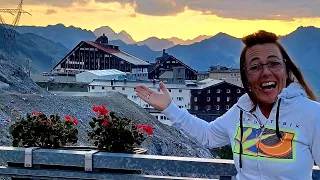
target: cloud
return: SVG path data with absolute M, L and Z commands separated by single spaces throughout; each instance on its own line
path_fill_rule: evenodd
M 137 16 L 137 14 L 135 13 L 133 13 L 129 15 L 129 17 L 134 18 L 138 17 Z
M 72 6 L 73 3 L 78 3 L 76 4 L 84 5 L 91 1 L 89 0 L 24 0 L 23 2 L 23 6 L 26 5 L 49 5 L 57 7 L 68 7 Z M 20 2 L 20 0 L 10 0 L 10 2 L 7 1 L 9 0 L 0 0 L 0 5 L 8 5 L 13 7 L 11 8 L 16 8 L 17 6 Z
M 47 9 L 46 13 L 45 14 L 45 15 L 49 15 L 57 13 L 57 11 L 53 9 Z
M 102 2 L 106 3 L 111 2 L 118 2 L 122 4 L 128 4 L 132 6 L 137 13 L 155 16 L 175 15 L 184 11 L 185 8 L 200 11 L 204 14 L 213 14 L 225 18 L 230 18 L 247 20 L 258 19 L 292 20 L 294 18 L 299 18 L 320 17 L 320 12 L 318 9 L 320 6 L 320 1 L 310 0 L 283 0 L 279 1 L 273 0 L 243 0 L 239 1 L 231 0 L 94 0 L 97 2 Z
M 242 20 L 262 19 L 291 20 L 294 18 L 301 18 L 320 17 L 320 12 L 318 9 L 320 6 L 320 0 L 283 0 L 279 1 L 275 0 L 201 0 L 24 0 L 24 5 L 49 5 L 55 7 L 69 7 L 75 4 L 79 4 L 85 9 L 86 9 L 85 5 L 92 1 L 104 3 L 117 2 L 123 5 L 127 5 L 131 6 L 135 9 L 135 13 L 144 14 L 154 16 L 173 16 L 178 14 L 184 12 L 185 8 L 202 12 L 203 15 L 208 15 L 213 14 L 225 18 L 244 19 Z M 0 0 L 0 5 L 9 5 L 15 8 L 21 0 Z
M 105 8 L 90 8 L 82 7 L 80 8 L 73 8 L 72 11 L 85 12 L 101 12 L 105 11 L 112 12 L 116 12 L 116 10 Z

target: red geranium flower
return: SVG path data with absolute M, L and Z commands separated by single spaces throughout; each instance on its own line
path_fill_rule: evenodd
M 94 112 L 99 112 L 99 106 L 93 106 L 92 109 Z
M 69 116 L 64 116 L 65 121 L 71 121 L 71 117 Z
M 100 106 L 93 106 L 92 109 L 93 111 L 99 113 L 99 116 L 103 116 L 107 114 L 108 114 L 109 111 L 108 110 L 104 105 Z
M 104 118 L 103 126 L 107 126 L 107 125 L 109 121 L 109 119 L 108 118 Z
M 137 129 L 140 129 L 146 132 L 150 135 L 154 134 L 153 133 L 153 130 L 151 126 L 149 125 L 144 125 L 138 124 L 136 125 Z
M 34 115 L 41 115 L 43 113 L 41 112 L 40 112 L 33 110 L 31 114 Z
M 64 117 L 65 121 L 69 121 L 75 124 L 76 126 L 78 123 L 78 122 L 76 118 L 68 116 L 66 116 Z
M 77 119 L 73 117 L 73 122 L 76 126 L 78 123 Z

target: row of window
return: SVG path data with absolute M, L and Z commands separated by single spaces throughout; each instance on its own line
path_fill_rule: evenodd
M 149 75 L 145 73 L 142 74 L 131 74 L 134 76 L 140 77 L 141 76 L 145 77 Z
M 216 97 L 216 102 L 220 102 L 221 100 L 221 98 L 220 97 Z M 231 97 L 226 97 L 226 100 L 227 102 L 231 101 Z M 194 97 L 194 102 L 198 102 L 198 97 Z M 207 102 L 210 102 L 211 101 L 211 97 L 207 97 Z M 236 98 L 239 99 L 239 98 L 240 97 Z
M 231 76 L 240 76 L 240 73 L 231 73 Z
M 223 91 L 221 89 L 217 89 L 216 92 L 216 93 L 220 93 Z M 206 94 L 210 94 L 211 92 L 211 91 L 209 88 L 206 92 L 208 93 Z M 238 93 L 241 93 L 241 90 L 239 89 L 238 88 L 236 92 Z M 231 90 L 229 89 L 226 90 L 227 93 L 231 93 Z M 198 91 L 198 94 L 201 94 L 202 91 Z
M 212 106 L 211 105 L 207 105 L 206 108 L 206 110 L 209 110 L 207 111 L 212 110 Z M 215 105 L 215 110 L 222 110 L 220 106 L 221 105 Z M 230 109 L 230 105 L 226 105 L 225 108 L 225 110 L 229 110 Z M 198 110 L 199 108 L 196 104 L 194 107 L 194 110 Z
M 157 116 L 159 115 L 154 115 L 155 118 L 159 120 L 169 120 L 166 116 L 162 115 Z
M 102 91 L 103 90 L 107 90 L 107 87 L 101 86 Z M 177 90 L 180 92 L 178 93 L 182 93 L 182 89 Z M 95 86 L 91 86 L 91 89 L 95 89 Z M 116 87 L 112 87 L 112 90 L 116 90 Z M 118 87 L 121 88 L 123 90 L 125 90 L 125 87 Z M 176 100 L 178 100 L 182 98 L 183 100 L 183 97 L 177 97 L 180 98 Z M 160 92 L 160 88 L 158 88 L 157 91 Z M 170 93 L 171 91 L 171 89 L 167 89 L 169 90 Z M 135 91 L 135 88 L 134 89 Z
M 102 91 L 103 90 L 107 90 L 107 88 L 103 86 L 101 86 Z M 112 87 L 111 86 L 112 90 L 116 90 L 116 87 Z M 92 91 L 94 88 L 95 90 L 95 86 L 91 86 Z M 125 88 L 125 87 L 121 87 L 121 88 L 124 92 Z

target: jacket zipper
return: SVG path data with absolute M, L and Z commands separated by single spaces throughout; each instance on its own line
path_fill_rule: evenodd
M 260 126 L 260 133 L 258 137 L 259 142 L 260 140 L 260 139 L 265 129 L 265 127 L 255 114 L 251 113 L 252 112 L 247 111 L 242 108 L 238 106 L 237 107 L 242 110 L 248 114 L 250 114 L 252 116 L 256 119 Z M 260 171 L 259 162 L 258 158 L 259 158 L 257 155 L 257 163 L 256 163 L 259 176 L 260 176 L 260 179 L 262 179 L 262 175 Z M 258 155 L 258 152 L 257 153 Z

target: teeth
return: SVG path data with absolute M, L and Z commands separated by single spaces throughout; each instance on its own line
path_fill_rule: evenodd
M 261 87 L 262 86 L 263 87 L 267 86 L 276 85 L 276 83 L 274 82 L 268 82 L 266 83 L 262 83 Z

